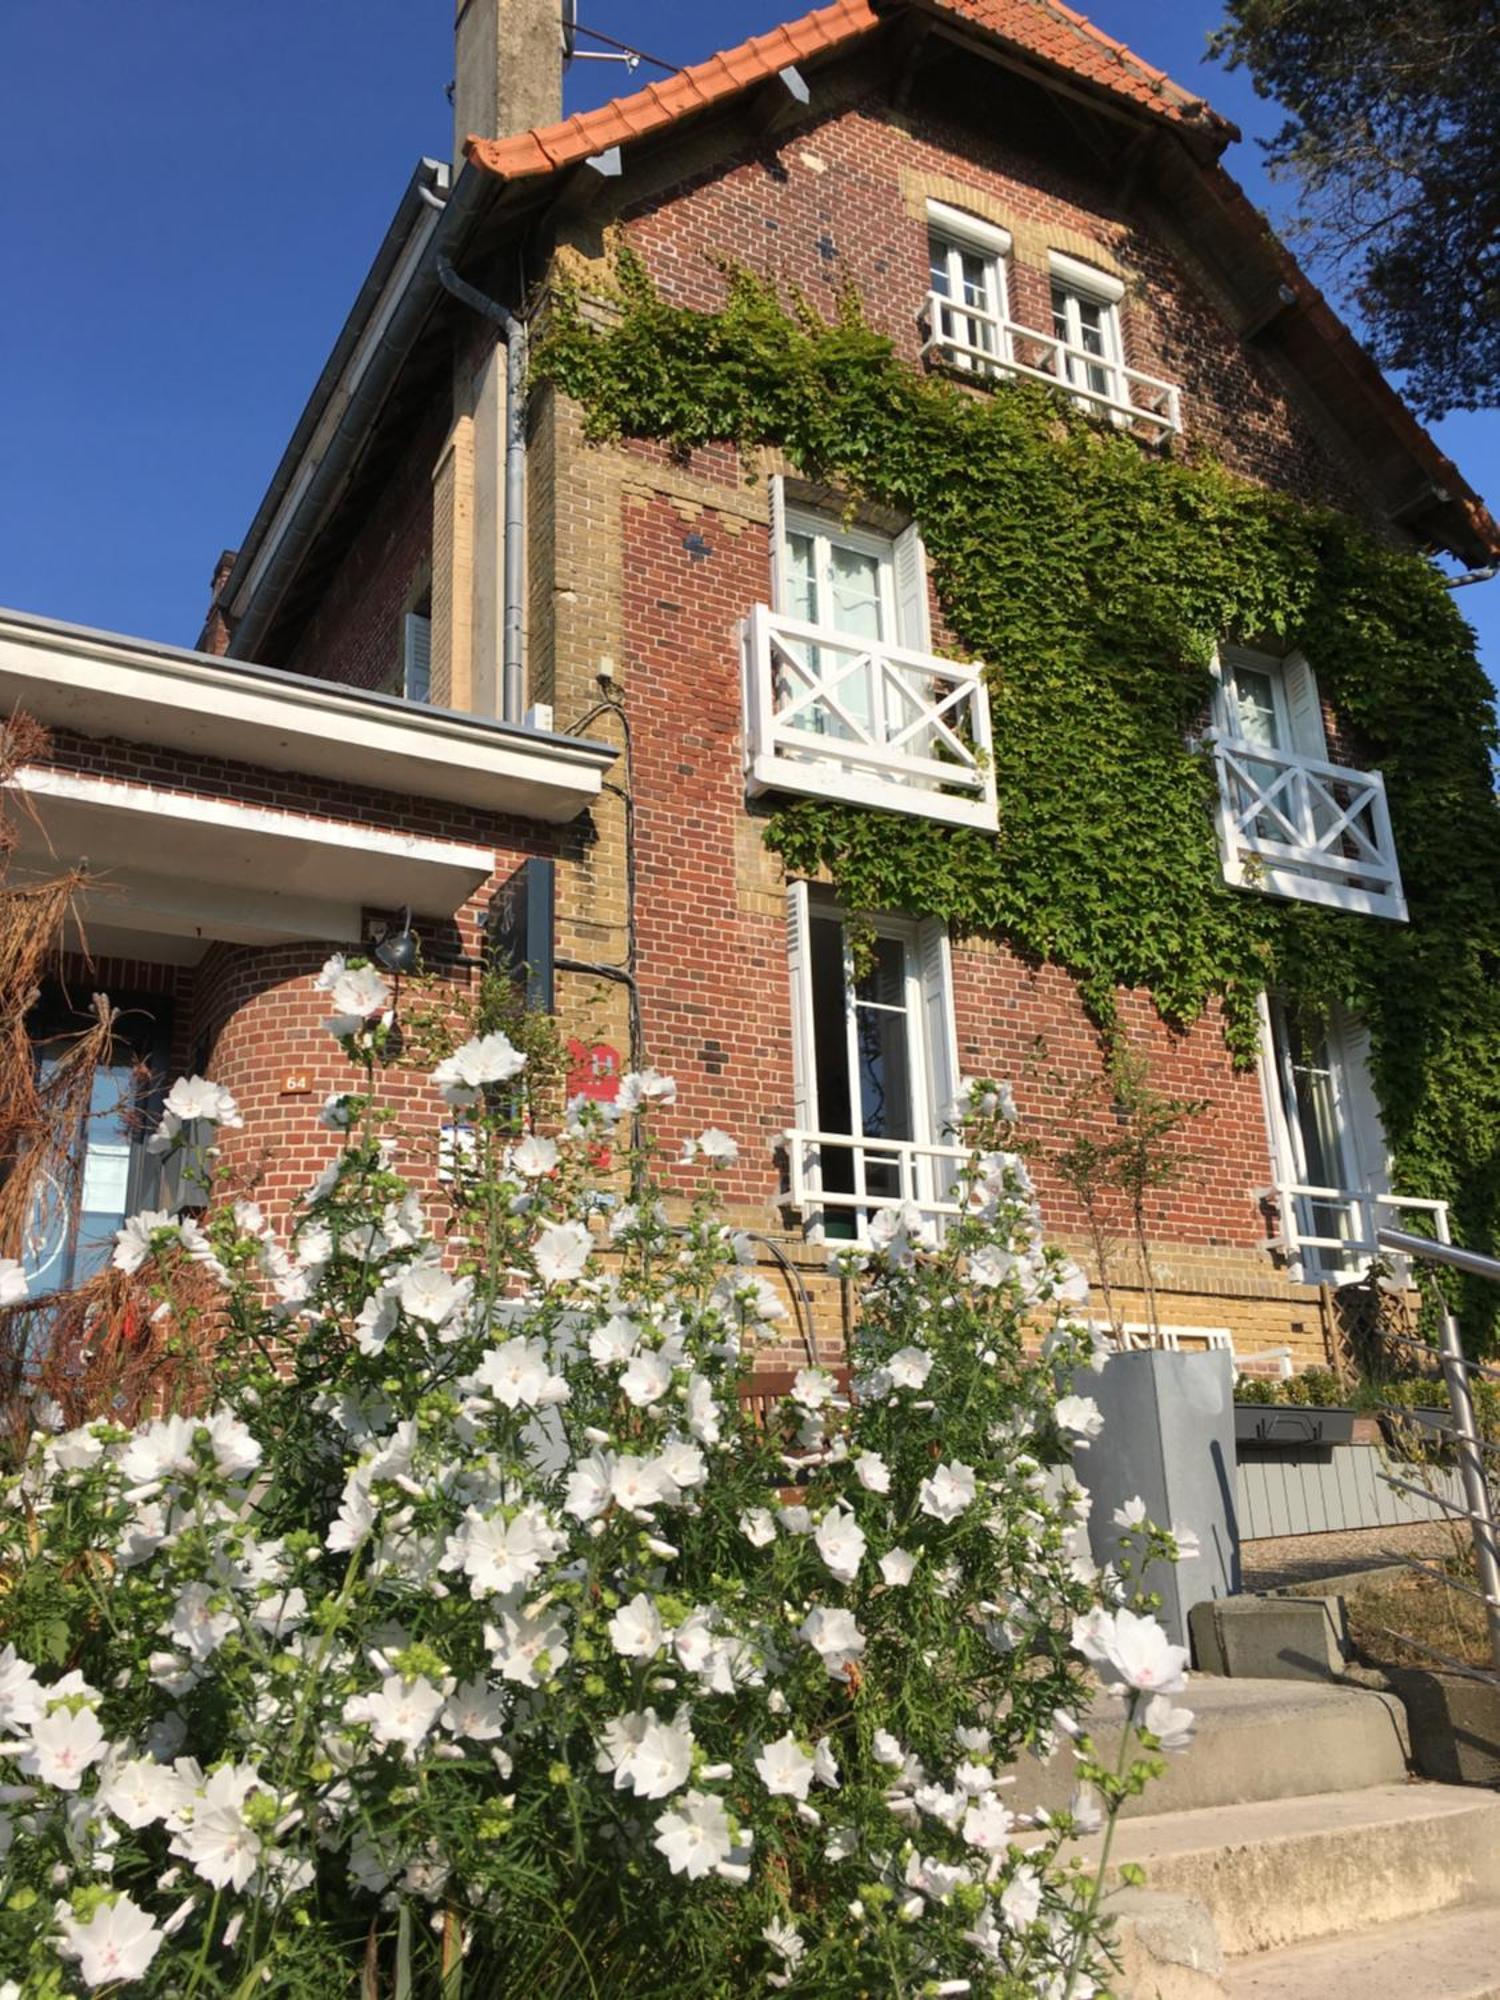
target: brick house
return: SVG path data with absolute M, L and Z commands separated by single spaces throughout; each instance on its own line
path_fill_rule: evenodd
M 1023 1113 L 1046 1118 L 1035 1049 L 1075 1084 L 1100 1070 L 1101 1041 L 1066 973 L 894 910 L 876 916 L 873 970 L 854 969 L 845 918 L 819 882 L 788 882 L 760 836 L 768 802 L 808 795 L 988 828 L 996 814 L 983 681 L 958 660 L 928 586 L 918 523 L 855 514 L 769 451 L 749 483 L 736 450 L 586 443 L 577 407 L 525 378 L 526 345 L 559 269 L 588 288 L 624 240 L 674 303 L 716 306 L 726 253 L 829 306 L 849 284 L 910 365 L 1051 382 L 1155 451 L 1178 436 L 1263 485 L 1332 504 L 1403 542 L 1487 565 L 1500 550 L 1498 528 L 1217 164 L 1232 128 L 1058 0 L 842 0 L 600 110 L 562 121 L 556 0 L 465 0 L 458 9 L 454 163 L 420 163 L 246 538 L 221 561 L 199 652 L 0 616 L 0 690 L 55 728 L 51 763 L 23 774 L 58 846 L 107 866 L 112 885 L 86 914 L 97 984 L 137 1005 L 143 1035 L 168 1066 L 207 1069 L 241 1099 L 274 1202 L 291 1197 L 333 1143 L 310 1116 L 338 1069 L 319 1049 L 316 965 L 412 913 L 431 962 L 461 980 L 477 961 L 498 888 L 529 909 L 528 955 L 547 956 L 582 1081 L 641 1056 L 678 1078 L 677 1129 L 730 1128 L 743 1148 L 728 1186 L 736 1214 L 815 1274 L 818 1230 L 847 1233 L 902 1195 L 942 1211 L 946 1107 L 962 1072 L 1012 1075 Z M 1155 1226 L 1163 1322 L 1309 1362 L 1326 1354 L 1320 1286 L 1356 1268 L 1389 1177 L 1358 1021 L 1334 1018 L 1310 1038 L 1265 999 L 1260 1072 L 1234 1069 L 1215 1018 L 1169 1033 L 1146 993 L 1121 995 L 1121 1020 L 1166 1090 L 1211 1102 Z M 1378 772 L 1364 772 L 1317 689 L 1316 662 L 1223 648 L 1219 704 L 1222 862 L 1230 884 L 1340 907 L 1350 923 L 1402 922 L 1401 874 Z M 95 1228 L 147 1193 L 147 1167 L 118 1135 Z M 1083 1220 L 1043 1165 L 1039 1185 L 1049 1233 L 1083 1251 Z M 1301 803 L 1274 828 L 1265 794 Z

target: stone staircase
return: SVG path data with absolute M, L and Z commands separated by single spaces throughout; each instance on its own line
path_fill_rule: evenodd
M 1145 1890 L 1122 1890 L 1109 1901 L 1121 1917 L 1122 1971 L 1113 1990 L 1123 2000 L 1463 2000 L 1500 2000 L 1500 1792 L 1416 1781 L 1408 1776 L 1404 1713 L 1394 1697 L 1340 1685 L 1194 1677 L 1186 1700 L 1199 1716 L 1197 1739 L 1117 1828 L 1110 1865 L 1137 1862 L 1147 1871 Z M 1060 1806 L 1067 1772 L 1048 1776 Z

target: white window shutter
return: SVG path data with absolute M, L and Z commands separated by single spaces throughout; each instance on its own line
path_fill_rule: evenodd
M 1388 1142 L 1371 1071 L 1369 1030 L 1363 1023 L 1339 1013 L 1330 1041 L 1340 1068 L 1349 1139 L 1357 1169 L 1356 1185 L 1373 1193 L 1386 1193 L 1390 1187 Z
M 894 539 L 892 557 L 899 643 L 912 651 L 931 653 L 931 639 L 927 571 L 924 547 L 916 526 L 911 524 Z
M 418 703 L 427 703 L 430 699 L 431 661 L 431 619 L 415 612 L 406 614 L 403 621 L 402 692 L 407 700 Z
M 786 929 L 791 1005 L 792 1048 L 796 1126 L 806 1130 L 819 1130 L 812 978 L 809 890 L 806 882 L 792 882 L 787 887 Z
M 1283 662 L 1283 678 L 1293 749 L 1301 755 L 1327 760 L 1327 746 L 1320 699 L 1314 673 L 1302 654 L 1293 654 Z
M 945 1128 L 951 1117 L 959 1083 L 958 1049 L 954 1003 L 951 945 L 947 925 L 935 919 L 922 924 L 917 937 L 924 1006 L 930 1131 L 924 1136 L 937 1143 L 945 1142 Z
M 787 540 L 785 481 L 779 474 L 769 481 L 769 530 L 771 573 L 771 604 L 773 611 L 785 613 L 789 607 L 786 574 Z

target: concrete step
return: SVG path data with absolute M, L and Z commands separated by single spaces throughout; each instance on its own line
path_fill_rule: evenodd
M 1128 1861 L 1143 1866 L 1149 1891 L 1195 1899 L 1210 1912 L 1221 1948 L 1229 1956 L 1276 1950 L 1306 1940 L 1358 1933 L 1462 1905 L 1500 1900 L 1500 1795 L 1471 1788 L 1409 1783 L 1147 1816 L 1120 1823 L 1111 1853 L 1111 1873 Z M 1076 1845 L 1085 1865 L 1097 1865 L 1099 1837 Z
M 1198 1719 L 1195 1737 L 1187 1752 L 1168 1754 L 1166 1774 L 1124 1810 L 1127 1816 L 1138 1817 L 1400 1783 L 1407 1773 L 1406 1711 L 1397 1697 L 1341 1684 L 1194 1676 L 1176 1702 L 1192 1709 Z M 1065 1745 L 1045 1767 L 1034 1763 L 1017 1767 L 1016 1800 L 1057 1810 L 1067 1807 L 1075 1782 L 1074 1762 Z M 1101 1696 L 1090 1710 L 1090 1724 L 1106 1764 L 1114 1764 L 1122 1705 L 1117 1696 Z
M 1358 2000 L 1500 2000 L 1500 1906 L 1492 1904 L 1452 1909 L 1403 1923 L 1384 1925 L 1360 1938 L 1328 1938 L 1228 1962 L 1224 1988 L 1231 2000 L 1321 2000 L 1340 1991 L 1358 1995 Z

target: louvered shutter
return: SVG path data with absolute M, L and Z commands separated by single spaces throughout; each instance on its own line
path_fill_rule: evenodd
M 406 699 L 415 703 L 427 703 L 430 699 L 431 673 L 431 622 L 429 617 L 416 613 L 406 613 L 403 624 L 402 691 Z
M 786 932 L 791 1005 L 792 1049 L 796 1126 L 808 1130 L 819 1130 L 812 978 L 809 890 L 806 882 L 793 882 L 787 887 Z
M 1328 753 L 1320 700 L 1315 676 L 1305 657 L 1294 653 L 1283 662 L 1283 680 L 1293 749 L 1302 755 L 1325 760 Z
M 894 539 L 892 560 L 899 644 L 911 650 L 930 654 L 931 640 L 927 572 L 924 547 L 916 527 L 912 524 Z
M 939 1145 L 954 1142 L 948 1130 L 959 1085 L 959 1063 L 954 1001 L 951 944 L 946 924 L 930 920 L 920 927 L 917 942 L 923 1001 L 928 1109 L 927 1132 L 917 1135 Z M 955 1162 L 935 1161 L 929 1183 L 935 1200 L 947 1199 L 956 1175 Z
M 784 612 L 788 610 L 788 595 L 786 577 L 787 546 L 785 480 L 778 474 L 769 481 L 769 529 L 771 576 L 771 603 L 773 611 Z
M 1352 1184 L 1376 1194 L 1389 1191 L 1389 1149 L 1372 1075 L 1370 1033 L 1363 1023 L 1340 1014 L 1330 1041 L 1339 1064 L 1350 1154 L 1349 1164 L 1357 1174 Z

